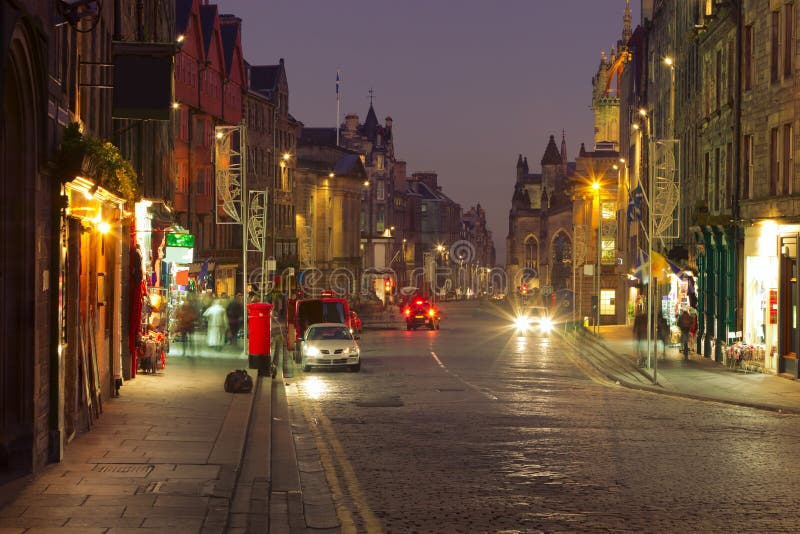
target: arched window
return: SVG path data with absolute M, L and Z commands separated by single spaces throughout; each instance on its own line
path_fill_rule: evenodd
M 524 243 L 524 255 L 523 268 L 532 269 L 538 272 L 539 262 L 538 260 L 539 256 L 539 247 L 536 238 L 532 236 L 528 236 Z
M 551 283 L 554 291 L 571 287 L 573 260 L 573 250 L 572 241 L 569 235 L 563 231 L 559 231 L 553 239 L 552 252 L 552 270 Z

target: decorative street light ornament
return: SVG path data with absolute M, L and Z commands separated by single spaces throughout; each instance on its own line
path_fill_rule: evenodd
M 243 197 L 242 178 L 242 172 L 243 162 L 241 149 L 243 136 L 242 126 L 216 126 L 215 131 L 215 162 L 216 218 L 217 224 L 242 224 L 242 201 Z
M 677 207 L 680 202 L 680 189 L 675 167 L 675 163 L 677 159 L 676 154 L 679 148 L 679 140 L 659 140 L 654 143 L 654 197 L 653 202 L 654 238 L 669 239 L 680 237 L 680 227 L 677 223 Z
M 264 252 L 265 248 L 266 203 L 266 191 L 249 191 L 248 213 L 248 234 L 249 240 L 248 251 L 255 252 Z

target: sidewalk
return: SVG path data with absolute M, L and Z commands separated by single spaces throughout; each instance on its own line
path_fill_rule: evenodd
M 691 352 L 688 361 L 683 361 L 683 356 L 676 347 L 668 347 L 665 358 L 661 358 L 659 345 L 659 358 L 657 364 L 658 385 L 648 385 L 619 380 L 626 386 L 693 398 L 723 402 L 738 405 L 796 414 L 800 414 L 800 382 L 769 374 L 757 373 L 747 373 L 727 367 Z M 631 326 L 600 326 L 600 339 L 595 341 L 606 347 L 630 364 L 637 365 L 638 358 Z M 652 379 L 653 369 L 641 370 Z
M 258 387 L 250 394 L 224 393 L 223 384 L 226 374 L 233 369 L 248 367 L 240 349 L 229 348 L 213 355 L 199 343 L 194 357 L 175 356 L 176 349 L 180 353 L 180 344 L 174 344 L 165 369 L 154 375 L 140 374 L 121 388 L 120 397 L 104 400 L 102 416 L 94 422 L 90 432 L 79 435 L 68 445 L 62 462 L 48 466 L 0 509 L 0 532 L 22 532 L 26 529 L 56 529 L 67 532 L 128 532 L 141 527 L 169 533 L 193 532 L 225 532 L 229 525 L 233 493 L 239 475 L 244 445 Z M 269 389 L 271 381 L 266 377 L 262 386 Z

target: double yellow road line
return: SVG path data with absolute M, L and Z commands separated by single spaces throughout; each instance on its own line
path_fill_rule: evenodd
M 382 525 L 380 521 L 370 509 L 353 468 L 330 420 L 324 415 L 319 401 L 304 395 L 300 398 L 303 413 L 313 436 L 335 505 L 337 515 L 342 526 L 342 532 L 348 533 L 366 529 L 366 533 L 382 533 Z M 359 523 L 363 525 L 363 529 L 358 528 L 357 517 L 361 519 Z M 353 511 L 347 501 L 352 501 Z M 339 480 L 344 482 L 344 488 Z

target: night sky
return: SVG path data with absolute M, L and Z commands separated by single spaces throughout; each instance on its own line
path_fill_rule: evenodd
M 560 146 L 561 131 L 566 129 L 568 157 L 573 161 L 582 141 L 592 147 L 591 79 L 599 63 L 601 50 L 609 51 L 621 34 L 625 0 L 338 0 L 218 0 L 220 13 L 232 13 L 242 18 L 244 58 L 252 64 L 276 64 L 281 57 L 285 58 L 290 94 L 290 113 L 309 127 L 333 127 L 336 117 L 335 81 L 337 68 L 342 72 L 340 119 L 354 111 L 363 121 L 369 106 L 369 89 L 374 89 L 374 106 L 380 122 L 388 115 L 393 118 L 396 157 L 408 162 L 408 173 L 435 169 L 445 192 L 466 209 L 478 202 L 486 209 L 500 264 L 505 262 L 505 245 L 517 154 L 527 155 L 532 172 L 537 172 L 549 135 L 555 135 Z M 639 21 L 639 1 L 632 0 L 634 29 Z

